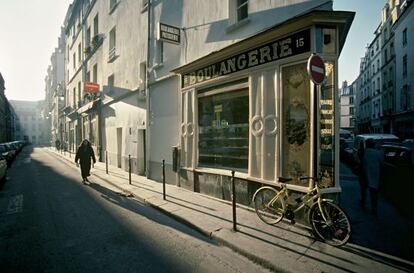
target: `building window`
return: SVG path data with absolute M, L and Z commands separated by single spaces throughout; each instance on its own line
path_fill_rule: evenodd
M 227 92 L 216 94 L 208 95 L 209 92 L 200 92 L 198 100 L 199 145 L 199 166 L 238 169 L 246 171 L 248 167 L 249 113 L 249 101 L 248 88 L 240 90 Z
M 76 53 L 73 53 L 73 69 L 76 69 Z
M 350 96 L 349 100 L 349 104 L 352 104 L 350 105 L 354 104 L 354 97 Z
M 91 37 L 91 29 L 89 26 L 86 32 L 86 38 L 85 45 L 86 43 L 86 48 L 90 47 Z
M 90 71 L 87 71 L 86 76 L 86 81 L 89 82 L 90 80 Z
M 148 7 L 148 0 L 141 0 L 142 2 L 141 1 L 141 6 L 142 12 L 146 10 Z
M 78 48 L 78 63 L 80 64 L 82 60 L 81 59 L 82 54 L 81 53 L 81 43 L 79 43 Z
M 354 107 L 350 107 L 349 109 L 349 113 L 350 115 L 354 115 Z
M 81 83 L 79 80 L 78 85 L 78 107 L 81 107 L 82 105 L 82 92 Z
M 108 56 L 110 61 L 114 59 L 116 56 L 116 27 L 113 27 L 111 31 L 110 30 L 109 39 L 109 51 Z
M 157 41 L 158 57 L 158 64 L 162 64 L 164 61 L 164 42 L 162 41 Z
M 237 0 L 237 21 L 240 21 L 248 17 L 248 0 Z
M 388 60 L 388 52 L 386 48 L 385 50 L 384 57 L 386 63 Z
M 407 42 L 407 29 L 406 27 L 403 31 L 402 36 L 402 42 L 403 46 L 406 46 Z
M 146 62 L 141 62 L 140 65 L 140 69 L 139 74 L 140 78 L 139 89 L 142 90 L 140 91 L 145 90 L 146 78 L 147 74 L 146 67 Z
M 407 76 L 407 55 L 404 55 L 403 58 L 403 69 L 402 73 L 403 71 L 402 75 L 403 73 L 403 78 L 406 78 Z
M 230 26 L 228 30 L 227 28 L 227 31 L 231 31 L 239 27 L 240 25 L 236 23 L 242 22 L 246 22 L 249 20 L 245 20 L 248 18 L 248 0 L 229 0 L 229 20 Z
M 112 13 L 114 11 L 118 4 L 118 0 L 110 0 L 109 3 L 110 1 L 109 5 L 110 3 L 109 9 L 109 13 Z
M 93 67 L 93 82 L 96 83 L 97 83 L 97 82 L 98 74 L 97 76 L 98 70 L 98 64 L 95 64 Z
M 401 109 L 403 110 L 407 110 L 408 108 L 409 99 L 408 94 L 408 87 L 409 86 L 405 85 L 402 87 L 401 98 Z
M 108 92 L 109 94 L 113 92 L 115 84 L 115 78 L 114 74 L 113 74 L 109 76 L 107 80 L 108 82 Z
M 98 23 L 99 25 L 98 13 L 94 18 L 94 36 L 96 36 L 99 32 L 99 28 Z

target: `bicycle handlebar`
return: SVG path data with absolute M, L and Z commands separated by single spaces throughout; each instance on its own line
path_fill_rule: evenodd
M 288 182 L 293 180 L 293 178 L 289 177 L 278 177 L 278 181 L 284 183 Z M 299 180 L 312 180 L 316 182 L 319 182 L 319 178 L 315 177 L 308 176 L 310 177 L 300 177 Z

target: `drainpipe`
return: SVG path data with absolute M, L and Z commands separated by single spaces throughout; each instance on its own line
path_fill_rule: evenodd
M 147 47 L 146 70 L 146 77 L 145 81 L 146 95 L 146 127 L 145 146 L 146 144 L 145 151 L 146 149 L 145 156 L 146 154 L 145 163 L 145 174 L 148 179 L 149 177 L 149 168 L 150 148 L 149 150 L 150 144 L 150 112 L 151 114 L 150 107 L 150 85 L 149 83 L 150 73 L 149 69 L 150 65 L 150 56 L 151 34 L 151 0 L 148 0 L 147 9 Z

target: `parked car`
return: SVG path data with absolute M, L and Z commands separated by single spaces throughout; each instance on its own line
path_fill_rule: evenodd
M 414 147 L 408 147 L 403 144 L 399 145 L 391 144 L 386 144 L 381 147 L 384 153 L 384 162 L 382 170 L 382 182 L 381 184 L 382 192 L 398 206 L 402 209 L 407 208 L 412 209 L 410 205 L 410 196 L 414 189 L 413 176 L 414 178 Z
M 355 136 L 354 140 L 353 149 L 353 159 L 354 165 L 358 165 L 360 164 L 358 155 L 361 146 L 362 144 L 362 147 L 366 148 L 366 140 L 369 139 L 373 139 L 375 143 L 375 148 L 380 149 L 382 144 L 396 143 L 400 143 L 401 141 L 397 136 L 390 134 L 362 134 L 360 135 Z
M 12 157 L 12 161 L 13 160 L 16 158 L 17 154 L 17 150 L 15 146 L 13 144 L 9 143 L 5 143 L 5 145 L 7 148 Z
M 353 149 L 354 141 L 355 140 L 351 139 L 340 138 L 340 160 L 346 164 L 351 167 L 353 167 L 354 162 L 353 159 Z
M 5 158 L 0 154 L 0 185 L 4 183 L 6 179 L 7 171 L 7 162 Z
M 351 131 L 343 129 L 340 129 L 340 138 L 343 139 L 352 139 L 353 137 L 353 133 Z
M 0 145 L 0 154 L 7 162 L 7 166 L 10 166 L 14 158 L 13 152 L 9 150 L 8 146 L 4 143 L 3 143 L 1 144 Z

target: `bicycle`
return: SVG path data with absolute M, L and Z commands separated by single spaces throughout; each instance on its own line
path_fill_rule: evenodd
M 340 246 L 346 244 L 349 240 L 351 236 L 351 224 L 348 216 L 338 205 L 334 204 L 332 199 L 323 198 L 320 189 L 318 185 L 319 179 L 314 177 L 301 177 L 300 180 L 308 180 L 312 179 L 315 183 L 315 187 L 306 194 L 293 200 L 289 198 L 291 194 L 285 183 L 294 179 L 279 177 L 278 181 L 282 183 L 280 191 L 270 186 L 263 186 L 256 191 L 253 197 L 253 201 L 256 213 L 261 220 L 268 224 L 273 225 L 278 224 L 285 216 L 293 225 L 295 222 L 295 214 L 305 208 L 309 208 L 308 220 L 314 233 L 318 238 L 327 243 L 334 246 Z

